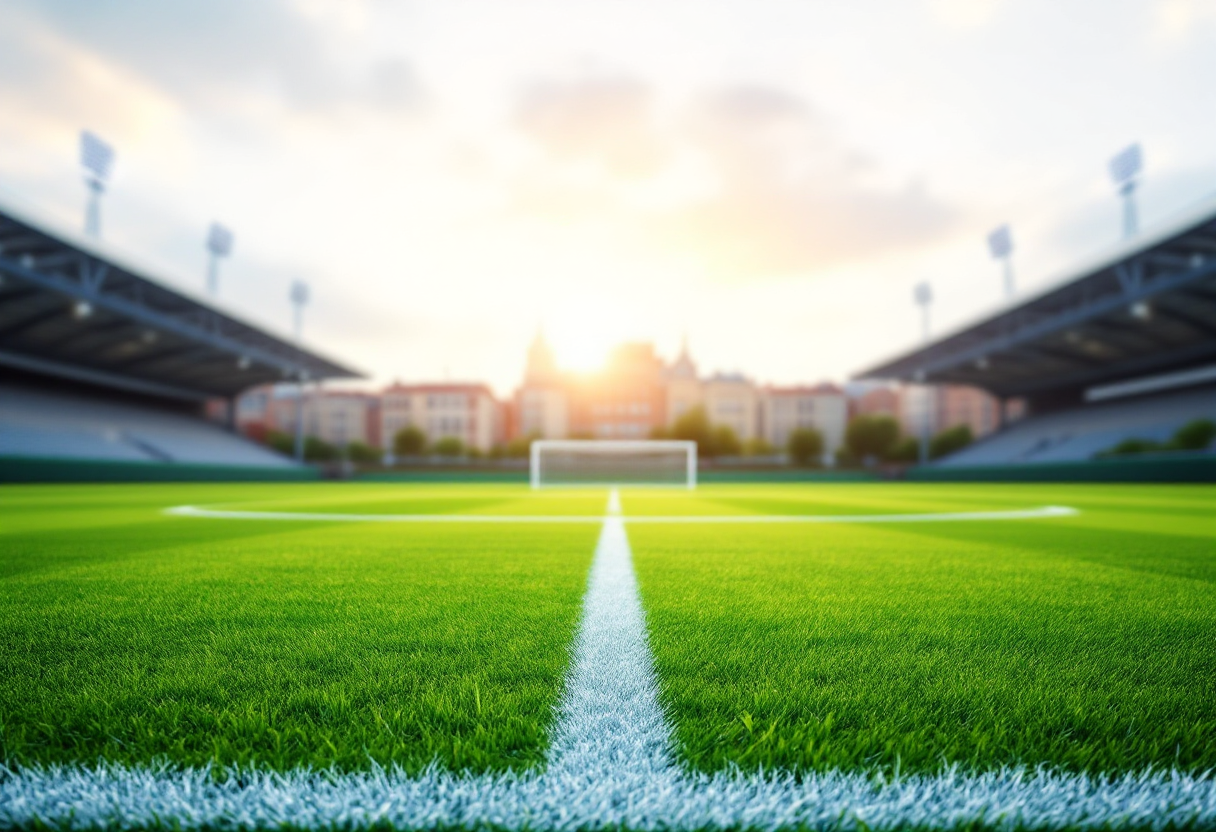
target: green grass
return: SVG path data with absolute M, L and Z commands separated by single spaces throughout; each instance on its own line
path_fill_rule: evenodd
M 976 510 L 1062 504 L 1083 509 L 1078 517 L 1047 520 L 875 526 L 631 526 L 630 533 L 664 699 L 687 763 L 705 771 L 728 766 L 813 770 L 870 768 L 931 772 L 950 762 L 978 770 L 1007 764 L 1046 765 L 1097 773 L 1175 766 L 1192 772 L 1216 767 L 1216 488 L 1206 487 L 879 485 L 705 488 L 696 497 L 625 494 L 625 513 L 656 513 L 663 502 L 708 501 L 728 511 L 816 514 Z
M 314 505 L 339 504 L 346 510 L 451 511 L 499 501 L 492 492 L 321 485 L 3 487 L 0 497 L 0 760 L 11 763 L 109 760 L 136 763 L 164 757 L 174 762 L 365 768 L 373 761 L 418 770 L 433 760 L 452 769 L 493 770 L 526 767 L 543 759 L 552 712 L 561 688 L 595 539 L 594 526 L 474 526 L 225 521 L 162 517 L 164 505 L 277 502 L 307 510 Z
M 436 514 L 601 515 L 603 489 L 532 493 L 519 485 L 315 484 L 5 486 L 0 496 L 0 762 L 172 762 L 365 768 L 374 763 L 484 771 L 533 766 L 543 760 L 597 534 L 597 526 L 284 522 L 167 517 L 159 510 L 177 504 L 278 511 Z M 625 515 L 738 514 L 861 514 L 1010 509 L 1062 503 L 1083 511 L 1071 518 L 916 525 L 629 525 L 664 700 L 685 759 L 693 768 L 878 769 L 933 772 L 946 762 L 981 769 L 1007 764 L 1047 764 L 1089 772 L 1135 771 L 1148 767 L 1216 768 L 1216 487 L 872 484 L 707 485 L 696 491 L 625 491 Z

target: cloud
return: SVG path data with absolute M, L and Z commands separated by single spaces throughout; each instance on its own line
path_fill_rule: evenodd
M 295 111 L 318 111 L 344 106 L 382 107 L 390 110 L 417 109 L 425 99 L 410 64 L 398 58 L 372 56 L 353 62 L 341 52 L 341 39 L 320 19 L 306 15 L 284 0 L 250 3 L 239 0 L 215 0 L 166 3 L 155 0 L 129 0 L 120 4 L 90 2 L 83 0 L 42 3 L 31 0 L 14 0 L 5 13 L 41 23 L 48 31 L 157 88 L 186 106 L 224 107 L 235 93 L 271 96 Z M 0 82 L 19 82 L 13 75 L 5 73 Z
M 880 181 L 878 164 L 842 140 L 829 123 L 801 99 L 770 88 L 745 86 L 718 91 L 705 97 L 695 108 L 690 141 L 708 155 L 719 182 L 716 194 L 672 213 L 664 224 L 664 236 L 702 252 L 715 271 L 727 274 L 782 274 L 808 271 L 888 251 L 925 244 L 949 229 L 955 217 L 953 209 L 930 195 L 922 183 L 914 181 L 894 186 Z
M 880 165 L 842 139 L 829 121 L 805 101 L 781 90 L 762 86 L 737 86 L 715 90 L 683 105 L 667 120 L 656 110 L 652 89 L 643 82 L 620 75 L 573 82 L 536 84 L 522 97 L 515 123 L 543 152 L 542 162 L 519 172 L 512 184 L 514 209 L 554 221 L 595 221 L 616 228 L 618 236 L 641 239 L 668 252 L 700 260 L 710 272 L 728 278 L 796 274 L 928 243 L 952 227 L 956 211 L 931 195 L 923 182 L 885 183 Z M 604 176 L 580 175 L 578 166 L 591 164 Z
M 664 160 L 664 146 L 654 128 L 650 87 L 638 80 L 618 76 L 586 78 L 567 82 L 548 82 L 533 84 L 519 102 L 515 118 L 517 126 L 559 160 L 596 162 L 614 175 L 638 177 L 654 173 Z

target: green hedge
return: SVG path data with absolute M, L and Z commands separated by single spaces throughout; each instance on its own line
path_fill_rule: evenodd
M 162 482 L 246 482 L 269 481 L 305 481 L 318 479 L 319 475 L 315 468 L 300 466 L 248 466 L 126 461 L 90 460 L 58 458 L 0 457 L 0 482 L 19 483 Z
M 1216 482 L 1216 455 L 1205 453 L 1173 453 L 1129 458 L 1109 458 L 1090 461 L 947 467 L 931 466 L 911 468 L 906 475 L 907 480 L 934 482 L 1171 482 Z

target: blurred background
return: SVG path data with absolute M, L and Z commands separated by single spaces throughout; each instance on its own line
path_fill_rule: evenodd
M 232 436 L 232 430 L 293 455 L 314 439 L 313 457 L 373 464 L 446 452 L 508 455 L 530 436 L 697 436 L 719 456 L 789 463 L 793 432 L 817 433 L 803 459 L 827 466 L 929 462 L 980 438 L 1022 429 L 972 464 L 1089 460 L 1130 439 L 1161 452 L 1181 428 L 1214 416 L 1206 368 L 1216 363 L 1207 243 L 1216 179 L 1216 2 L 1197 0 L 1056 3 L 995 0 L 796 2 L 517 0 L 106 3 L 12 0 L 0 8 L 0 350 L 9 386 L 4 458 L 101 458 L 98 440 L 119 460 L 279 465 L 285 458 Z M 217 457 L 190 425 L 172 442 L 138 421 L 147 407 L 214 421 Z M 851 421 L 889 416 L 877 440 L 848 440 Z M 87 395 L 115 412 L 65 406 L 62 395 Z M 83 414 L 51 426 L 46 412 Z M 965 425 L 964 438 L 932 440 Z

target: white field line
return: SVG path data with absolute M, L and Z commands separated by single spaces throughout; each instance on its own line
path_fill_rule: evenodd
M 604 523 L 590 577 L 572 666 L 557 716 L 548 765 L 543 772 L 486 776 L 447 773 L 435 768 L 413 777 L 395 770 L 348 774 L 309 771 L 228 773 L 218 778 L 207 769 L 56 766 L 0 771 L 0 828 L 39 823 L 66 828 L 168 826 L 240 829 L 289 825 L 307 829 L 391 825 L 399 828 L 494 827 L 561 832 L 611 827 L 644 830 L 759 829 L 887 829 L 904 826 L 953 827 L 981 820 L 997 828 L 1216 826 L 1216 779 L 1163 770 L 1103 779 L 1048 771 L 1003 770 L 974 776 L 955 771 L 883 781 L 864 774 L 835 772 L 805 775 L 722 773 L 710 776 L 684 773 L 672 760 L 672 730 L 660 707 L 655 672 L 623 520 L 610 516 Z
M 1037 519 L 1071 516 L 1079 513 L 1077 509 L 1063 506 L 1045 506 L 1034 508 L 1013 510 L 910 514 L 846 515 L 637 515 L 621 518 L 628 524 L 829 524 L 913 523 Z M 490 515 L 468 514 L 362 514 L 315 512 L 245 511 L 184 505 L 163 509 L 165 514 L 184 517 L 219 519 L 387 523 L 525 524 L 530 523 L 588 524 L 605 522 L 603 515 Z M 609 514 L 620 514 L 619 496 L 614 508 Z

